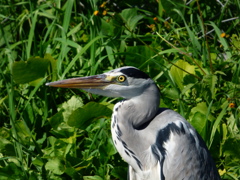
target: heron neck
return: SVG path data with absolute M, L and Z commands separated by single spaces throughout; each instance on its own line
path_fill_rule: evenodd
M 119 123 L 123 123 L 125 124 L 128 122 L 129 125 L 136 129 L 140 128 L 142 125 L 152 120 L 152 119 L 156 114 L 159 108 L 160 96 L 159 90 L 155 84 L 151 84 L 141 95 L 125 100 L 121 107 L 121 108 L 118 114 L 119 116 L 123 118 L 118 118 Z

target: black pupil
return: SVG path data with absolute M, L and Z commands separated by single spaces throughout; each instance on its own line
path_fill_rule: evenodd
M 124 81 L 125 79 L 125 77 L 123 76 L 119 76 L 119 81 Z

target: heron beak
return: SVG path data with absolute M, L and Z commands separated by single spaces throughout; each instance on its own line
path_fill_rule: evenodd
M 57 81 L 48 83 L 45 84 L 48 86 L 64 88 L 71 88 L 88 89 L 104 89 L 104 87 L 108 85 L 113 83 L 113 81 L 109 80 L 105 74 L 99 74 L 101 75 L 97 75 L 85 77 L 74 78 Z

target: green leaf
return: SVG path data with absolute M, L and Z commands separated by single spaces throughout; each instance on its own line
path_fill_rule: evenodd
M 49 64 L 49 60 L 45 59 L 46 58 L 35 57 L 33 58 L 29 58 L 26 62 L 24 61 L 14 62 L 12 68 L 13 78 L 15 82 L 21 84 L 28 83 L 44 77 L 47 71 Z
M 139 66 L 139 64 L 143 64 L 147 61 L 145 60 L 152 59 L 150 58 L 156 54 L 154 52 L 149 50 L 149 47 L 140 45 L 138 46 L 128 46 L 126 50 L 127 54 L 126 53 L 126 58 L 125 63 L 130 66 Z M 160 61 L 160 59 L 159 57 L 155 57 L 155 59 Z
M 232 138 L 228 138 L 230 139 L 227 139 L 223 146 L 223 150 L 224 154 L 230 156 L 240 159 L 240 148 L 236 148 L 236 147 L 240 147 L 240 139 Z
M 43 160 L 41 158 L 37 157 L 32 161 L 32 164 L 36 165 L 34 166 L 38 166 L 42 167 L 44 164 Z
M 16 121 L 15 124 L 16 130 L 19 137 L 22 141 L 21 143 L 25 144 L 29 144 L 28 145 L 32 142 L 32 136 L 30 131 L 27 125 L 24 121 Z
M 163 0 L 165 1 L 161 1 L 161 5 L 163 8 L 164 13 L 168 16 L 169 16 L 176 21 L 179 21 L 180 19 L 179 15 L 173 10 L 177 10 L 180 11 L 183 15 L 184 13 L 185 8 L 184 5 L 185 1 L 173 0 Z
M 211 131 L 210 141 L 209 148 L 210 148 L 213 142 L 215 134 L 217 130 L 217 128 L 218 128 L 221 121 L 227 110 L 228 105 L 228 101 L 225 101 L 222 106 L 221 105 L 222 110 L 215 121 L 213 125 L 212 132 Z
M 38 22 L 38 16 L 39 11 L 37 8 L 36 11 L 30 16 L 31 18 L 31 26 L 28 37 L 28 41 L 26 49 L 27 54 L 27 58 L 30 58 L 30 55 L 32 47 L 34 47 L 33 44 L 35 41 L 35 34 L 36 36 L 35 31 L 36 25 Z
M 0 142 L 0 146 L 1 154 L 4 154 L 6 156 L 15 156 L 16 154 L 15 149 L 13 145 L 10 141 L 6 139 L 1 136 L 0 135 L 1 140 Z M 0 129 L 0 133 L 1 131 L 3 129 Z
M 62 80 L 65 76 L 76 63 L 77 59 L 78 61 L 79 59 L 88 49 L 89 48 L 97 41 L 105 36 L 97 36 L 94 38 L 85 45 L 80 51 L 81 52 L 78 52 L 74 58 L 73 58 L 65 69 L 61 77 Z
M 166 97 L 170 99 L 175 100 L 179 99 L 179 92 L 175 89 L 177 88 L 164 88 L 162 92 L 164 95 Z
M 121 14 L 123 19 L 125 20 L 123 21 L 127 24 L 126 25 L 130 31 L 133 31 L 137 24 L 144 16 L 145 15 L 138 15 L 137 13 L 137 9 L 135 8 L 130 8 L 128 9 L 124 9 Z
M 222 37 L 221 36 L 222 32 L 221 31 L 214 22 L 210 22 L 210 23 L 213 27 L 215 31 L 218 36 L 219 40 L 223 46 L 224 48 L 224 52 L 226 53 L 227 57 L 227 59 L 230 59 L 232 56 L 230 49 L 229 51 L 229 46 L 226 39 Z
M 125 180 L 127 176 L 127 165 L 126 163 L 126 167 L 114 167 L 114 168 L 111 173 L 111 175 L 112 175 L 118 179 L 121 180 Z
M 206 115 L 199 112 L 196 112 L 193 116 L 190 123 L 192 124 L 192 125 L 197 131 L 206 142 L 206 128 L 207 120 Z
M 50 124 L 53 129 L 57 129 L 59 125 L 63 122 L 63 110 L 60 111 L 50 118 L 49 121 Z
M 68 101 L 63 103 L 59 109 L 60 110 L 65 110 L 62 112 L 63 118 L 63 119 L 66 123 L 68 121 L 69 117 L 72 113 L 74 111 L 78 108 L 84 105 L 83 104 L 81 97 L 77 96 L 72 96 Z
M 118 23 L 115 23 L 116 19 L 119 19 L 123 24 L 121 17 L 119 17 L 119 14 L 115 14 L 111 20 L 110 21 L 108 20 L 101 19 L 101 31 L 102 35 L 109 36 L 119 36 L 122 30 L 122 26 L 121 28 L 119 21 Z
M 94 175 L 96 176 L 84 176 L 83 179 L 86 180 L 103 180 L 100 176 Z
M 195 74 L 195 66 L 191 65 L 187 62 L 182 60 L 179 60 L 174 64 L 178 66 L 178 67 L 174 66 L 172 66 L 170 70 L 170 74 L 171 74 L 173 79 L 178 86 L 180 90 L 181 88 L 181 91 L 184 87 L 183 83 L 184 79 L 187 74 L 187 73 L 178 68 L 179 67 L 185 70 L 190 73 L 193 74 Z
M 114 146 L 113 142 L 111 138 L 108 138 L 105 143 L 100 146 L 99 149 L 100 155 L 104 158 L 102 159 L 106 159 L 106 157 L 110 157 L 115 154 L 117 153 L 117 152 Z
M 112 66 L 114 65 L 115 61 L 114 53 L 112 47 L 108 46 L 105 47 L 108 55 L 108 58 Z
M 69 126 L 72 126 L 77 127 L 83 129 L 90 125 L 94 118 L 96 118 L 102 116 L 111 116 L 112 111 L 106 106 L 95 102 L 91 102 L 80 108 L 76 109 L 70 116 L 68 122 L 67 122 Z
M 51 79 L 52 81 L 56 81 L 57 79 L 57 60 L 53 58 L 50 54 L 46 53 L 44 56 L 44 59 L 50 60 L 49 61 L 51 64 L 51 74 L 52 78 Z
M 12 162 L 10 162 L 4 166 L 2 167 L 0 172 L 1 180 L 11 180 L 20 179 L 25 179 L 26 177 L 24 178 L 24 174 L 21 168 L 16 164 Z
M 202 103 L 198 103 L 196 107 L 192 108 L 191 113 L 194 114 L 198 112 L 203 113 L 201 114 L 206 114 L 207 110 L 208 112 L 208 106 L 207 108 L 206 102 L 200 102 Z
M 217 83 L 218 78 L 217 77 L 216 75 L 212 74 L 207 74 L 209 75 L 205 75 L 203 79 L 203 81 L 206 85 L 206 86 L 210 87 L 211 95 L 212 95 L 212 99 L 215 99 L 215 94 L 216 96 L 215 91 L 215 87 Z
M 213 118 L 209 111 L 209 107 L 207 106 L 206 102 L 199 102 L 195 107 L 191 109 L 190 118 L 190 122 L 198 132 L 205 141 L 206 142 L 208 142 L 207 136 L 209 136 L 207 129 L 208 127 L 208 120 L 212 120 Z M 210 107 L 212 106 L 210 105 L 209 105 Z
M 234 34 L 233 33 L 231 37 L 232 43 L 236 49 L 240 49 L 240 37 L 237 36 L 239 35 Z
M 54 173 L 55 174 L 59 175 L 63 174 L 65 169 L 65 165 L 63 164 L 63 160 L 62 162 L 59 158 L 56 157 L 56 158 L 51 159 L 47 162 L 45 166 L 46 170 L 48 170 Z

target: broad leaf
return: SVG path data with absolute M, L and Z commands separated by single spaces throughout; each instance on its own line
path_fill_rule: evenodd
M 84 175 L 83 180 L 103 180 L 100 176 L 94 175 L 96 176 L 85 176 Z
M 133 31 L 137 24 L 144 16 L 145 15 L 138 15 L 137 11 L 138 10 L 134 8 L 131 8 L 123 10 L 121 14 L 126 24 L 126 25 L 130 31 Z
M 84 129 L 88 126 L 90 125 L 94 118 L 96 118 L 102 116 L 107 116 L 107 117 L 111 116 L 112 111 L 106 106 L 98 103 L 92 102 L 91 102 L 80 108 L 76 109 L 70 116 L 68 121 L 68 125 L 80 128 L 80 129 Z
M 170 75 L 171 73 L 172 77 L 178 86 L 181 90 L 184 88 L 183 81 L 185 77 L 188 73 L 187 73 L 182 70 L 178 68 L 179 67 L 190 73 L 193 74 L 195 74 L 195 66 L 191 65 L 187 62 L 182 60 L 178 60 L 175 64 L 176 66 L 172 66 L 170 70 Z M 176 67 L 177 65 L 178 67 Z M 186 79 L 185 80 L 186 82 Z
M 56 158 L 51 159 L 47 162 L 45 166 L 46 170 L 48 170 L 54 173 L 55 174 L 59 175 L 63 174 L 65 169 L 65 165 L 63 163 L 60 159 L 56 157 Z
M 199 112 L 196 112 L 193 116 L 191 120 L 191 123 L 192 125 L 197 131 L 206 142 L 206 126 L 207 122 L 206 115 Z
M 28 83 L 32 81 L 34 81 L 45 76 L 45 74 L 47 71 L 49 64 L 50 63 L 48 59 L 41 58 L 39 57 L 34 57 L 36 58 L 31 58 L 26 61 L 23 61 L 15 62 L 12 67 L 13 77 L 14 81 L 17 83 L 21 84 Z
M 49 121 L 50 124 L 53 129 L 57 129 L 59 125 L 63 122 L 63 111 L 62 110 L 60 111 L 50 118 Z
M 83 106 L 83 103 L 81 97 L 77 96 L 73 96 L 66 102 L 64 102 L 58 110 L 65 110 L 62 112 L 63 118 L 63 120 L 66 122 L 69 118 L 69 117 L 72 113 L 74 111 L 78 108 Z

